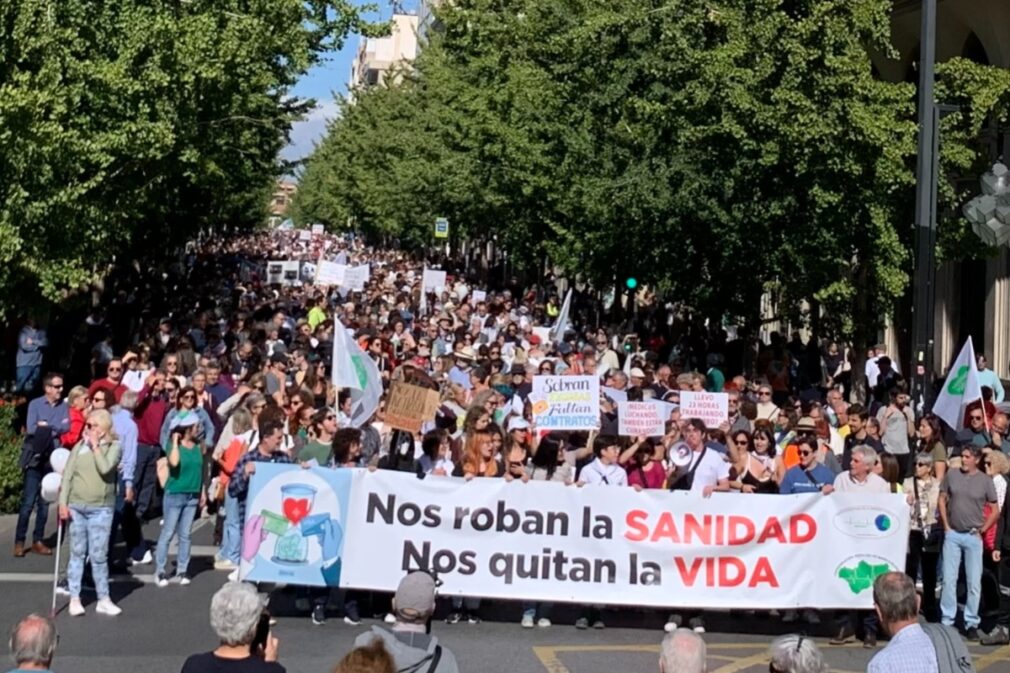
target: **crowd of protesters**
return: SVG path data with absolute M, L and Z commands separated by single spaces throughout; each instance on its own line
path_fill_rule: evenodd
M 572 486 L 595 482 L 621 487 L 749 494 L 860 492 L 906 493 L 911 523 L 907 575 L 921 584 L 924 617 L 954 624 L 959 563 L 963 555 L 967 579 L 964 634 L 979 639 L 983 570 L 1000 579 L 998 619 L 982 643 L 1010 643 L 1010 508 L 1002 509 L 1007 483 L 1008 417 L 995 406 L 1004 396 L 997 376 L 986 378 L 986 402 L 968 407 L 966 428 L 954 435 L 931 414 L 915 418 L 902 375 L 880 346 L 870 354 L 865 372 L 852 371 L 844 346 L 772 333 L 768 343 L 683 321 L 644 289 L 635 333 L 598 326 L 589 297 L 575 288 L 569 309 L 563 309 L 566 282 L 550 277 L 525 289 L 513 278 L 482 288 L 464 269 L 447 265 L 446 286 L 421 290 L 424 263 L 402 252 L 370 249 L 351 238 L 274 232 L 198 245 L 158 283 L 137 272 L 113 282 L 108 300 L 85 319 L 70 355 L 43 355 L 48 343 L 43 327 L 27 323 L 19 340 L 18 385 L 24 392 L 41 383 L 43 393 L 25 406 L 24 493 L 13 554 L 52 554 L 44 539 L 47 511 L 40 488 L 49 467 L 44 456 L 61 446 L 72 450 L 59 499 L 59 517 L 69 523 L 70 552 L 64 588 L 71 600 L 70 614 L 85 614 L 79 598 L 87 559 L 104 614 L 120 613 L 108 596 L 108 566 L 153 564 L 157 587 L 187 583 L 193 521 L 200 516 L 216 517 L 217 568 L 236 580 L 249 478 L 259 462 L 309 462 L 336 468 L 372 466 L 439 477 L 531 479 Z M 329 378 L 335 330 L 344 326 L 375 361 L 385 386 L 399 379 L 440 391 L 442 405 L 416 437 L 383 423 L 383 400 L 371 417 L 352 423 L 354 399 Z M 600 426 L 595 432 L 540 433 L 528 399 L 537 374 L 599 376 L 603 389 Z M 616 403 L 618 399 L 668 401 L 671 411 L 663 437 L 620 437 Z M 320 257 L 369 266 L 371 275 L 360 291 L 315 286 L 310 271 Z M 679 414 L 681 391 L 728 392 L 730 417 L 716 428 Z M 867 615 L 842 615 L 837 642 L 847 642 L 858 627 L 867 646 L 875 645 L 878 620 Z M 479 623 L 480 600 L 454 599 L 447 621 Z M 550 627 L 550 605 L 529 603 L 521 611 L 522 627 Z M 670 614 L 665 628 L 705 631 L 703 614 Z M 326 619 L 326 596 L 313 594 L 300 601 L 318 624 Z M 161 512 L 162 532 L 153 548 L 143 537 L 140 524 Z M 345 622 L 360 623 L 358 596 L 352 593 L 343 600 Z M 604 628 L 601 611 L 587 608 L 575 626 Z M 865 377 L 870 395 L 863 404 L 850 401 L 856 377 Z M 297 260 L 299 272 L 275 274 L 270 261 Z M 174 573 L 169 570 L 168 545 L 179 539 Z M 819 614 L 806 609 L 802 618 L 817 623 Z M 785 611 L 784 622 L 801 619 L 796 611 Z M 687 463 L 672 460 L 675 453 L 691 456 Z

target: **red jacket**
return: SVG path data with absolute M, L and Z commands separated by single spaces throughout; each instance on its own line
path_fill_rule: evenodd
M 138 396 L 138 402 L 134 414 L 138 429 L 138 443 L 155 446 L 159 446 L 161 429 L 170 407 L 169 402 L 162 397 L 153 397 L 150 388 L 145 384 Z

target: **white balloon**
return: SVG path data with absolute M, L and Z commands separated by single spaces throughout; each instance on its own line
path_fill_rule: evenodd
M 65 448 L 57 448 L 51 453 L 50 463 L 55 473 L 62 474 L 70 455 L 70 451 Z
M 41 495 L 45 501 L 51 503 L 57 500 L 62 479 L 61 474 L 54 472 L 44 475 L 41 485 Z

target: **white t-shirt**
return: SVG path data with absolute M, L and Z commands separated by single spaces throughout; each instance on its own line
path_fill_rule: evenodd
M 598 457 L 593 462 L 583 468 L 578 479 L 587 484 L 599 484 L 613 486 L 627 486 L 627 474 L 624 468 L 617 464 L 604 465 Z
M 870 473 L 864 481 L 860 482 L 850 477 L 849 471 L 844 471 L 837 476 L 833 484 L 835 491 L 842 492 L 883 493 L 887 494 L 891 492 L 890 486 L 887 481 L 874 473 Z
M 690 464 L 683 469 L 688 472 L 692 469 L 697 461 L 701 461 L 694 473 L 693 483 L 690 492 L 700 494 L 708 486 L 716 487 L 720 480 L 728 479 L 730 466 L 721 453 L 710 448 L 706 450 L 696 452 Z

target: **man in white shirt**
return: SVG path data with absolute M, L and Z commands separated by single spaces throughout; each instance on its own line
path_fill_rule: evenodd
M 853 447 L 851 456 L 850 469 L 839 474 L 834 480 L 833 491 L 837 492 L 876 493 L 890 494 L 890 486 L 886 480 L 872 472 L 879 459 L 877 452 L 871 447 L 861 444 Z M 878 622 L 874 613 L 865 613 L 861 615 L 859 611 L 852 611 L 841 618 L 838 635 L 829 642 L 833 645 L 844 645 L 853 639 L 860 616 L 862 615 L 864 648 L 870 649 L 876 647 Z
M 879 459 L 878 453 L 871 447 L 866 445 L 858 445 L 853 448 L 850 469 L 839 474 L 835 479 L 834 490 L 839 492 L 890 493 L 890 484 L 872 471 Z
M 627 474 L 623 467 L 618 464 L 618 458 L 620 454 L 619 438 L 612 435 L 600 435 L 594 441 L 593 448 L 596 458 L 592 463 L 583 467 L 579 475 L 578 485 L 595 484 L 607 486 L 628 486 Z M 582 613 L 575 623 L 577 629 L 586 629 L 591 626 L 596 629 L 601 629 L 605 628 L 599 605 L 584 606 Z
M 684 430 L 684 442 L 693 454 L 691 460 L 687 465 L 676 468 L 670 479 L 671 490 L 687 490 L 707 498 L 715 491 L 729 491 L 729 464 L 720 452 L 707 448 L 705 442 L 708 430 L 700 419 L 689 419 Z
M 579 485 L 594 484 L 613 486 L 627 486 L 627 472 L 617 463 L 620 452 L 619 439 L 611 435 L 600 435 L 595 439 L 593 448 L 596 458 L 593 462 L 583 468 L 579 476 Z
M 730 490 L 729 481 L 729 464 L 720 452 L 706 447 L 707 430 L 704 422 L 699 419 L 693 418 L 688 420 L 683 432 L 684 442 L 691 451 L 692 457 L 687 465 L 676 467 L 670 478 L 671 490 L 686 490 L 707 498 L 717 491 L 726 492 Z M 688 616 L 688 625 L 696 633 L 705 633 L 704 617 L 699 612 Z M 669 633 L 674 631 L 684 623 L 684 617 L 680 614 L 674 613 L 669 616 L 663 630 Z

